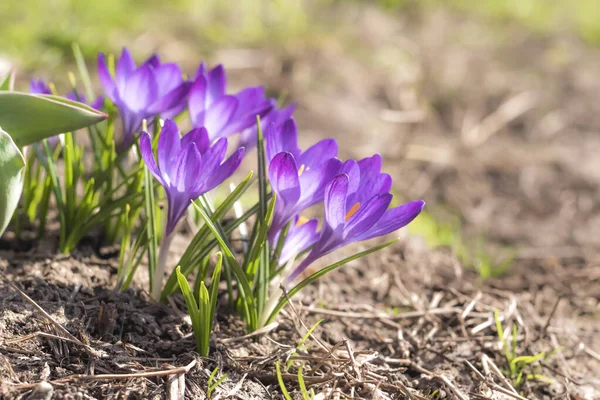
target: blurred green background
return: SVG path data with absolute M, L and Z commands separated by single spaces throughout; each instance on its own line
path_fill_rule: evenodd
M 414 12 L 432 13 L 441 8 L 451 9 L 468 17 L 482 18 L 501 27 L 516 23 L 540 33 L 562 31 L 575 35 L 592 44 L 600 43 L 600 3 L 596 0 L 373 0 L 241 0 L 235 1 L 207 0 L 107 0 L 99 1 L 77 0 L 9 0 L 0 3 L 0 35 L 2 39 L 0 53 L 26 69 L 53 69 L 71 58 L 71 42 L 78 41 L 87 57 L 92 58 L 99 51 L 117 51 L 124 45 L 150 48 L 187 43 L 198 52 L 209 53 L 222 46 L 288 48 L 296 46 L 319 45 L 324 37 L 334 33 L 339 38 L 352 29 L 342 17 L 349 12 L 359 12 L 362 6 L 377 6 L 391 13 Z

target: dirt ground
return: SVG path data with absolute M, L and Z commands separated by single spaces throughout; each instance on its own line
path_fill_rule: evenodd
M 43 243 L 18 242 L 9 232 L 0 244 L 0 271 L 7 277 L 0 282 L 0 397 L 8 399 L 175 398 L 184 381 L 187 399 L 206 399 L 210 373 L 216 368 L 228 377 L 212 391 L 212 398 L 266 399 L 283 398 L 276 380 L 275 363 L 294 362 L 282 376 L 294 399 L 301 399 L 296 370 L 301 363 L 305 382 L 320 398 L 435 399 L 600 399 L 600 156 L 600 106 L 595 97 L 600 91 L 600 52 L 566 33 L 559 36 L 531 35 L 517 26 L 500 29 L 450 12 L 389 14 L 367 6 L 358 10 L 339 9 L 338 20 L 355 28 L 341 40 L 326 38 L 317 46 L 278 52 L 268 50 L 224 51 L 214 56 L 217 61 L 238 60 L 230 81 L 235 85 L 265 83 L 275 93 L 285 92 L 299 106 L 296 114 L 304 145 L 324 136 L 337 138 L 343 156 L 362 157 L 378 152 L 383 155 L 385 168 L 394 178 L 394 187 L 403 199 L 425 199 L 429 211 L 448 209 L 461 217 L 466 235 L 483 236 L 491 249 L 508 245 L 517 253 L 505 276 L 483 280 L 446 248 L 429 249 L 422 239 L 403 232 L 400 243 L 381 253 L 353 262 L 305 290 L 282 315 L 276 328 L 248 338 L 239 319 L 229 317 L 223 300 L 209 359 L 193 354 L 194 344 L 182 299 L 175 297 L 169 306 L 151 303 L 140 282 L 123 294 L 112 293 L 116 271 L 115 252 L 86 243 L 70 256 L 54 255 L 52 239 Z M 509 365 L 497 333 L 495 309 L 506 335 L 516 332 L 513 357 L 543 355 L 522 373 L 530 377 L 515 390 L 515 378 L 505 378 Z M 295 352 L 307 329 L 324 319 L 304 345 Z M 26 294 L 54 320 L 25 300 L 9 282 Z M 181 237 L 175 251 L 186 242 Z

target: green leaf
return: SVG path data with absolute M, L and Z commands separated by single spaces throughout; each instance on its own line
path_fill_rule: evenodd
M 35 95 L 23 93 L 4 91 L 0 91 L 0 126 L 11 134 L 15 144 L 20 147 L 28 145 L 57 134 L 76 130 L 96 123 L 105 119 L 108 116 L 84 104 L 56 96 L 46 95 Z
M 303 376 L 303 368 L 301 364 L 298 369 L 298 381 L 300 390 L 302 394 L 304 400 L 310 400 L 310 396 L 307 390 Z
M 220 277 L 222 262 L 222 253 L 217 253 L 217 262 L 212 277 L 210 294 L 203 281 L 200 282 L 197 302 L 186 278 L 181 272 L 180 266 L 177 266 L 175 272 L 177 277 L 177 281 L 183 294 L 192 323 L 197 349 L 201 356 L 207 357 L 209 352 L 210 336 L 212 328 L 218 295 L 218 286 Z
M 16 208 L 23 189 L 23 173 L 25 165 L 25 158 L 8 133 L 0 129 L 0 236 L 8 225 L 13 214 Z
M 216 309 L 218 294 L 218 290 L 221 273 L 222 265 L 222 253 L 218 252 L 217 255 L 217 262 L 211 278 L 210 299 L 210 308 L 209 312 L 210 322 L 210 330 L 212 330 L 212 326 L 214 319 Z
M 148 263 L 150 287 L 153 294 L 155 290 L 155 285 L 160 285 L 160 282 L 154 282 L 154 276 L 157 266 L 158 241 L 157 234 L 158 236 L 155 215 L 155 203 L 153 183 L 153 178 L 149 170 L 145 167 L 144 172 L 144 196 L 146 217 L 148 228 L 146 232 L 148 236 L 147 248 L 148 254 Z
M 246 276 L 225 240 L 213 222 L 203 209 L 194 202 L 191 202 L 204 221 L 206 225 L 214 235 L 220 246 L 228 265 L 236 277 L 239 285 L 239 293 L 244 307 L 246 323 L 250 326 L 252 331 L 256 328 L 257 318 L 257 312 L 254 299 L 251 288 Z
M 276 365 L 276 374 L 279 385 L 282 392 L 282 394 L 286 400 L 292 400 L 292 398 L 289 393 L 285 385 L 279 364 L 279 362 L 276 362 L 275 367 Z
M 197 348 L 200 352 L 201 342 L 200 344 L 201 339 L 199 333 L 201 329 L 200 322 L 201 316 L 199 310 L 198 304 L 195 299 L 192 292 L 188 282 L 186 278 L 180 271 L 179 265 L 176 269 L 176 275 L 178 283 L 184 297 L 185 302 L 189 313 L 196 341 Z

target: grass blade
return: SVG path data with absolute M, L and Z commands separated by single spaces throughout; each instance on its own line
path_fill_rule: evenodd
M 289 393 L 284 383 L 279 364 L 277 361 L 275 365 L 276 369 L 276 373 L 278 382 L 283 395 L 286 400 L 292 400 L 292 398 Z
M 229 266 L 236 277 L 239 285 L 239 292 L 244 308 L 246 321 L 251 330 L 255 330 L 257 319 L 257 312 L 251 288 L 244 272 L 239 265 L 231 250 L 227 245 L 221 234 L 213 222 L 203 209 L 193 202 L 193 205 L 217 240 L 225 257 Z
M 289 291 L 287 296 L 283 296 L 271 312 L 266 322 L 267 324 L 271 323 L 287 302 L 290 299 L 301 290 L 308 285 L 327 273 L 332 271 L 339 267 L 344 265 L 352 261 L 385 248 L 396 242 L 399 239 L 395 239 L 376 246 L 346 258 L 328 266 L 314 273 L 296 285 Z

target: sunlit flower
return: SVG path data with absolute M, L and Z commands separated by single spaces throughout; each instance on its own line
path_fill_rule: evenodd
M 140 138 L 141 155 L 148 169 L 165 189 L 168 205 L 168 214 L 165 235 L 170 235 L 192 201 L 217 186 L 234 173 L 242 161 L 244 149 L 240 148 L 224 161 L 227 150 L 227 140 L 224 138 L 217 140 L 211 147 L 207 130 L 203 128 L 195 129 L 181 138 L 176 124 L 171 120 L 166 120 L 159 137 L 157 152 L 158 164 L 155 160 L 152 149 L 152 140 L 148 132 L 143 132 Z
M 272 106 L 271 102 L 266 98 L 263 87 L 253 87 L 247 88 L 234 95 L 226 95 L 226 78 L 223 66 L 219 65 L 208 72 L 203 62 L 197 71 L 194 82 L 190 90 L 188 105 L 193 127 L 204 127 L 208 130 L 211 141 L 222 137 L 226 137 L 238 133 L 256 124 L 256 115 L 263 116 Z
M 98 71 L 100 80 L 106 94 L 118 108 L 123 123 L 124 147 L 132 142 L 135 134 L 141 130 L 144 118 L 150 120 L 159 114 L 164 118 L 170 118 L 175 116 L 184 109 L 190 84 L 183 79 L 179 66 L 173 63 L 161 63 L 158 56 L 154 55 L 138 67 L 128 49 L 124 48 L 116 66 L 115 77 L 111 76 L 104 53 L 99 53 L 98 58 Z
M 265 135 L 268 132 L 279 132 L 286 121 L 291 118 L 296 106 L 295 104 L 290 105 L 282 109 L 276 108 L 276 99 L 269 99 L 272 107 L 260 120 L 261 129 Z M 238 146 L 242 146 L 248 149 L 256 147 L 257 143 L 257 125 L 252 125 L 251 127 L 246 129 L 240 134 Z
M 357 163 L 351 160 L 343 166 L 344 173 L 337 176 L 326 186 L 324 198 L 324 211 L 325 217 L 319 238 L 308 255 L 292 272 L 288 278 L 288 282 L 292 281 L 306 269 L 312 262 L 333 251 L 348 244 L 388 234 L 407 225 L 420 213 L 425 204 L 422 200 L 415 201 L 389 209 L 392 196 L 389 192 L 392 183 L 389 175 L 381 173 L 381 157 L 378 155 L 361 160 Z
M 268 175 L 272 189 L 277 195 L 273 220 L 269 233 L 269 238 L 273 242 L 285 225 L 305 209 L 324 200 L 324 188 L 330 180 L 341 171 L 342 162 L 336 158 L 337 154 L 337 142 L 331 138 L 320 141 L 303 152 L 297 146 L 296 126 L 293 119 L 289 119 L 279 131 L 266 134 L 266 154 L 269 161 Z

